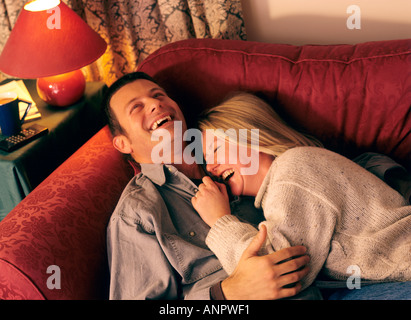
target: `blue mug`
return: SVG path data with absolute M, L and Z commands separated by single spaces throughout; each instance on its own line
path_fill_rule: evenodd
M 6 92 L 4 93 L 0 93 L 0 124 L 1 134 L 4 136 L 11 136 L 17 134 L 21 131 L 21 127 L 31 107 L 32 103 L 24 100 L 19 99 L 16 93 L 12 92 Z M 22 118 L 20 120 L 19 105 L 20 102 L 26 103 L 28 105 Z

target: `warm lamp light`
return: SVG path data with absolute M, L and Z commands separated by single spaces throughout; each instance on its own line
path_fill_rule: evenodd
M 67 106 L 79 100 L 83 95 L 85 87 L 85 80 L 83 74 L 79 69 L 95 61 L 105 52 L 107 45 L 103 38 L 86 24 L 78 15 L 62 2 L 58 0 L 35 0 L 25 5 L 19 16 L 7 42 L 0 56 L 0 70 L 9 75 L 22 78 L 37 78 L 37 89 L 40 97 L 48 103 L 57 106 Z

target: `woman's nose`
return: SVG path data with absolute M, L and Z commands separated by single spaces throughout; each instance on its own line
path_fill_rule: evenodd
M 207 164 L 206 166 L 206 170 L 211 173 L 213 173 L 218 165 L 219 164 L 214 163 L 212 164 Z

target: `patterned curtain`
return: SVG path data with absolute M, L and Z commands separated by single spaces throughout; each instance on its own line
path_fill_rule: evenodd
M 12 28 L 14 25 L 18 15 L 25 2 L 28 2 L 24 0 L 0 0 L 0 53 L 7 40 Z M 0 72 L 0 81 L 4 80 L 8 76 Z
M 109 85 L 122 75 L 134 71 L 137 67 L 148 55 L 167 43 L 189 38 L 213 38 L 246 40 L 245 28 L 241 8 L 241 0 L 101 0 L 65 0 L 65 2 L 108 42 L 108 48 L 106 52 L 98 61 L 83 69 L 88 81 L 103 81 Z M 4 45 L 20 11 L 26 1 L 22 0 L 0 0 L 0 51 Z M 0 73 L 0 80 L 7 76 Z

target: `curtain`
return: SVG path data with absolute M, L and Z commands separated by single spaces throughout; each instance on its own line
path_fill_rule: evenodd
M 109 85 L 124 74 L 134 71 L 137 67 L 148 55 L 167 43 L 189 38 L 213 38 L 246 40 L 246 33 L 241 8 L 241 0 L 101 0 L 65 0 L 66 3 L 106 40 L 108 48 L 105 54 L 90 66 L 83 68 L 87 81 L 102 81 Z M 4 45 L 20 11 L 26 1 L 22 0 L 0 0 L 0 51 Z M 0 79 L 5 77 L 4 73 L 0 75 Z
M 14 25 L 18 15 L 26 0 L 0 0 L 0 53 L 7 40 L 12 28 Z M 4 80 L 7 76 L 0 72 L 0 81 Z

